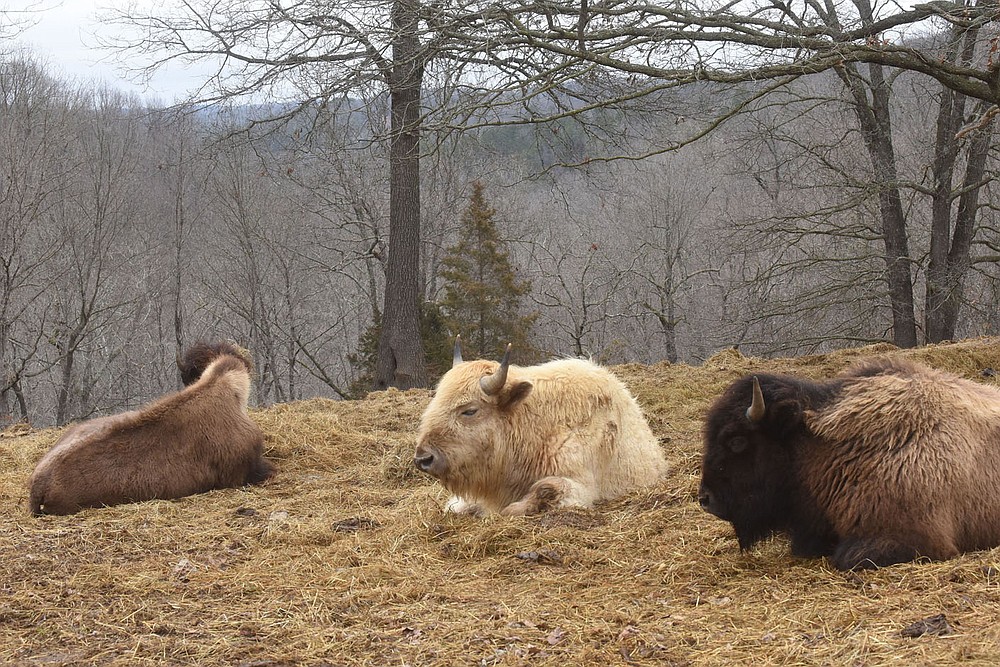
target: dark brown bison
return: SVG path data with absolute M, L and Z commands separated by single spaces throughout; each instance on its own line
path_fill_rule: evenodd
M 889 565 L 921 558 L 947 559 L 964 552 L 1000 546 L 1000 390 L 903 360 L 885 359 L 863 363 L 830 381 L 819 383 L 790 377 L 767 375 L 746 377 L 733 383 L 712 407 L 707 415 L 699 501 L 705 510 L 732 524 L 743 550 L 777 531 L 790 534 L 792 553 L 806 557 L 828 556 L 838 569 Z
M 199 345 L 191 347 L 179 362 L 185 382 L 191 381 L 185 389 L 166 396 L 138 410 L 83 422 L 68 428 L 38 464 L 29 482 L 29 510 L 34 514 L 70 514 L 84 508 L 155 499 L 171 499 L 220 488 L 260 483 L 274 474 L 274 467 L 262 457 L 263 433 L 247 415 L 246 407 L 250 388 L 251 363 L 242 352 L 229 344 Z

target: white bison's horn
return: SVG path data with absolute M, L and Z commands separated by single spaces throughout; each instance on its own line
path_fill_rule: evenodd
M 752 422 L 759 422 L 764 416 L 766 410 L 761 388 L 758 378 L 754 375 L 753 380 L 753 394 L 751 406 L 747 409 L 746 414 L 747 418 Z
M 483 392 L 488 396 L 497 395 L 502 389 L 506 382 L 509 366 L 509 361 L 512 344 L 509 343 L 507 347 L 499 367 L 492 375 L 485 376 L 480 379 L 480 385 Z
M 453 354 L 453 367 L 463 362 L 462 353 L 460 334 L 456 336 Z

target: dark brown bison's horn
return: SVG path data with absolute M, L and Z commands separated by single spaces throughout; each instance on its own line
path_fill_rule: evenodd
M 480 380 L 480 385 L 483 392 L 488 396 L 493 396 L 498 394 L 502 389 L 506 382 L 509 366 L 509 360 L 512 344 L 509 343 L 507 347 L 499 367 L 492 375 L 482 377 Z
M 456 335 L 456 336 L 453 354 L 453 367 L 463 362 L 460 335 Z
M 752 422 L 758 422 L 764 417 L 765 411 L 765 404 L 758 378 L 754 375 L 753 380 L 753 394 L 751 406 L 747 409 L 746 414 L 747 418 Z

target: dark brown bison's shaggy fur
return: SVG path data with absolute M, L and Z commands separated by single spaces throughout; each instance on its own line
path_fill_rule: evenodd
M 261 482 L 274 474 L 274 467 L 262 457 L 263 433 L 245 412 L 250 388 L 249 362 L 230 345 L 194 345 L 179 365 L 198 378 L 183 390 L 164 397 L 139 410 L 88 421 L 69 427 L 38 464 L 29 482 L 29 508 L 33 514 L 69 514 L 84 508 L 155 499 L 171 499 L 214 489 Z
M 947 559 L 964 552 L 1000 546 L 1000 390 L 897 358 L 863 363 L 829 382 L 819 383 L 784 376 L 758 375 L 765 411 L 756 421 L 749 417 L 754 378 L 746 377 L 733 383 L 711 408 L 706 421 L 700 501 L 705 510 L 732 523 L 742 549 L 780 530 L 790 534 L 793 553 L 804 556 L 830 556 L 833 564 L 842 569 L 888 565 L 920 558 Z

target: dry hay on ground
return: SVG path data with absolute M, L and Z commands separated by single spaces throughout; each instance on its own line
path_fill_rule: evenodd
M 268 453 L 280 466 L 280 475 L 264 487 L 219 491 L 175 501 L 157 501 L 83 512 L 75 516 L 32 518 L 25 512 L 26 482 L 33 464 L 58 436 L 56 429 L 0 437 L 0 663 L 33 665 L 583 665 L 919 665 L 1000 663 L 1000 548 L 942 563 L 902 565 L 875 572 L 841 573 L 822 560 L 794 560 L 781 537 L 741 554 L 729 526 L 700 511 L 696 501 L 701 417 L 708 403 L 728 382 L 748 371 L 780 371 L 825 378 L 869 353 L 905 354 L 983 381 L 982 369 L 1000 367 L 1000 340 L 977 340 L 901 353 L 886 345 L 796 359 L 754 360 L 728 350 L 697 367 L 666 364 L 618 367 L 618 372 L 640 398 L 674 468 L 663 485 L 586 511 L 562 511 L 535 518 L 469 518 L 442 514 L 445 491 L 410 469 L 414 428 L 430 393 L 387 391 L 357 402 L 314 400 L 272 407 L 252 414 L 268 434 Z

